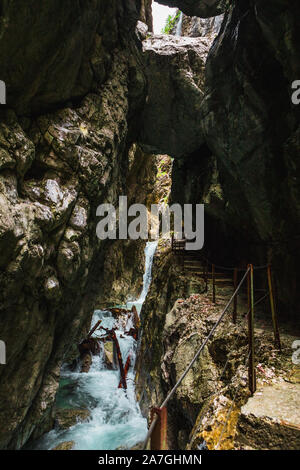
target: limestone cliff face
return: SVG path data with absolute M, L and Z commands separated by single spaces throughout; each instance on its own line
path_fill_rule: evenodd
M 143 59 L 148 81 L 148 95 L 142 116 L 141 127 L 138 140 L 144 150 L 150 152 L 165 153 L 175 157 L 190 153 L 204 141 L 202 129 L 199 125 L 200 121 L 200 110 L 204 95 L 204 74 L 206 59 L 213 40 L 206 38 L 180 38 L 172 36 L 161 35 L 148 38 L 143 43 Z
M 180 81 L 175 80 L 179 68 L 174 70 L 171 50 L 165 38 L 156 49 L 153 38 L 144 44 L 149 81 L 156 84 L 154 98 L 150 92 L 144 113 L 147 130 L 142 129 L 139 138 L 142 144 L 150 144 L 149 135 L 155 135 L 150 149 L 174 154 L 172 202 L 206 203 L 205 249 L 210 258 L 224 265 L 245 264 L 251 260 L 256 264 L 273 263 L 278 281 L 282 323 L 290 315 L 297 319 L 297 286 L 299 282 L 299 108 L 291 102 L 291 84 L 300 74 L 296 53 L 299 35 L 294 18 L 299 15 L 299 3 L 280 1 L 270 3 L 258 0 L 227 2 L 224 19 L 219 33 L 210 47 L 208 57 L 202 54 L 204 78 L 200 81 L 198 59 L 189 63 L 191 71 L 186 75 L 179 69 Z M 145 414 L 149 405 L 159 405 L 183 370 L 184 357 L 191 357 L 188 343 L 183 345 L 188 329 L 176 305 L 172 310 L 172 296 L 182 297 L 182 289 L 173 282 L 166 256 L 164 269 L 154 276 L 151 291 L 142 312 L 143 335 L 137 369 L 139 397 Z M 204 377 L 194 390 L 198 375 L 192 373 L 188 385 L 183 386 L 170 405 L 171 428 L 170 442 L 174 449 L 186 444 L 197 409 L 206 413 L 204 396 L 209 397 L 209 387 L 214 377 Z M 204 17 L 223 12 L 219 10 L 209 11 L 204 6 L 221 6 L 221 2 L 160 1 L 179 8 L 187 15 Z M 152 117 L 158 115 L 164 129 L 165 125 L 163 110 L 172 100 L 175 96 L 171 112 L 170 133 L 161 135 L 151 127 Z M 204 422 L 199 414 L 200 425 L 196 421 L 192 449 L 201 443 L 199 430 Z M 212 356 L 206 354 L 204 368 L 210 364 L 212 376 L 218 367 Z M 183 105 L 177 83 L 185 83 L 186 99 Z M 188 38 L 172 38 L 170 42 L 182 46 Z M 182 112 L 190 127 L 187 133 L 180 121 Z M 167 104 L 163 100 L 165 83 L 169 83 Z M 166 63 L 171 65 L 173 72 L 170 80 Z M 190 131 L 193 135 L 186 143 L 183 137 Z M 154 299 L 154 291 L 161 291 L 159 299 Z M 198 46 L 205 40 L 202 36 L 197 42 Z M 225 399 L 223 406 L 231 406 Z M 196 399 L 193 392 L 197 388 Z
M 146 131 L 143 127 L 140 136 L 141 143 L 149 144 L 149 135 L 154 135 L 156 148 L 176 157 L 173 174 L 173 200 L 184 202 L 207 202 L 207 225 L 206 248 L 211 258 L 220 264 L 246 263 L 252 260 L 254 264 L 273 263 L 278 281 L 280 299 L 284 304 L 285 314 L 295 315 L 295 309 L 299 279 L 299 108 L 292 103 L 292 82 L 300 76 L 299 61 L 296 57 L 299 33 L 294 20 L 299 14 L 299 3 L 280 0 L 270 4 L 261 0 L 221 2 L 163 0 L 161 3 L 179 7 L 184 13 L 191 16 L 207 17 L 226 11 L 220 32 L 211 46 L 207 60 L 202 56 L 205 77 L 199 84 L 199 62 L 195 53 L 189 53 L 191 71 L 186 74 L 179 70 L 179 81 L 175 70 L 169 80 L 167 62 L 173 67 L 171 55 L 163 45 L 155 52 L 150 39 L 145 46 L 148 68 L 148 80 L 156 84 L 154 99 L 150 92 L 145 114 Z M 151 128 L 150 112 L 152 117 L 159 115 L 160 128 L 165 129 L 164 108 L 171 115 L 170 132 L 161 134 Z M 184 104 L 177 90 L 178 81 L 183 84 Z M 168 92 L 168 102 L 175 103 L 170 110 L 162 98 Z M 225 240 L 230 240 L 229 249 L 223 251 Z M 196 40 L 199 48 L 206 38 L 202 37 Z M 182 181 L 185 181 L 186 195 L 182 190 Z M 168 91 L 163 88 L 168 81 Z M 170 41 L 181 41 L 176 37 Z M 188 142 L 183 138 L 189 134 Z M 210 193 L 214 186 L 218 190 Z
M 170 154 L 174 158 L 172 200 L 186 202 L 207 202 L 207 246 L 216 261 L 241 262 L 241 257 L 256 264 L 272 261 L 277 269 L 281 298 L 289 311 L 296 312 L 299 278 L 299 109 L 291 103 L 291 82 L 300 78 L 297 46 L 299 42 L 296 20 L 299 15 L 299 2 L 252 0 L 235 1 L 199 0 L 160 0 L 164 4 L 178 7 L 187 15 L 205 18 L 226 13 L 218 37 L 178 38 L 147 37 L 146 20 L 151 29 L 150 1 L 122 0 L 55 1 L 43 2 L 14 0 L 0 4 L 0 77 L 7 85 L 7 106 L 0 109 L 0 337 L 7 345 L 7 365 L 0 367 L 0 423 L 0 448 L 20 448 L 30 437 L 36 437 L 49 428 L 61 362 L 87 322 L 100 295 L 99 280 L 103 279 L 103 267 L 113 247 L 96 238 L 96 207 L 103 202 L 118 203 L 118 195 L 126 194 L 128 178 L 132 172 L 130 149 L 136 141 L 146 153 Z M 121 246 L 123 262 L 133 257 L 130 247 Z M 134 279 L 130 267 L 127 278 L 138 289 L 138 277 Z M 162 311 L 165 316 L 170 306 L 167 292 Z M 171 295 L 175 298 L 181 292 L 179 287 Z M 224 256 L 224 240 L 230 240 Z
M 0 38 L 1 78 L 7 85 L 7 107 L 1 107 L 0 138 L 0 211 L 1 216 L 0 239 L 0 309 L 0 338 L 6 343 L 7 365 L 1 365 L 0 374 L 1 427 L 0 448 L 19 448 L 31 437 L 36 437 L 52 426 L 52 407 L 58 384 L 60 366 L 72 343 L 78 339 L 89 319 L 99 295 L 99 288 L 108 245 L 96 237 L 96 207 L 104 201 L 118 205 L 118 195 L 127 193 L 126 181 L 130 164 L 129 150 L 135 132 L 134 119 L 144 101 L 146 81 L 139 59 L 140 39 L 135 30 L 142 6 L 140 2 L 99 1 L 77 2 L 45 2 L 37 7 L 35 2 L 16 2 L 4 2 L 1 8 Z M 137 267 L 141 262 L 133 257 L 129 271 L 137 269 L 136 281 L 140 288 L 142 270 Z M 149 8 L 148 2 L 143 2 L 144 8 Z
M 195 353 L 200 346 L 219 316 L 221 307 L 213 305 L 209 296 L 204 293 L 205 287 L 203 279 L 183 271 L 180 261 L 171 251 L 169 245 L 161 242 L 154 261 L 151 287 L 142 310 L 142 325 L 140 351 L 137 359 L 136 370 L 137 395 L 143 414 L 147 416 L 151 407 L 160 405 L 177 382 L 193 358 Z M 203 414 L 215 399 L 219 404 L 218 412 L 222 414 L 231 403 L 232 389 L 223 389 L 230 378 L 238 372 L 241 388 L 238 397 L 247 396 L 247 371 L 243 364 L 245 354 L 247 350 L 247 338 L 246 325 L 233 326 L 228 316 L 183 381 L 168 404 L 168 449 L 185 449 L 188 444 L 193 449 L 203 442 L 203 429 L 209 431 L 209 423 L 203 422 Z M 226 362 L 227 355 L 235 344 L 229 359 L 229 365 L 225 376 L 222 371 Z M 212 436 L 211 441 L 216 444 Z
M 209 18 L 202 18 L 195 16 L 190 17 L 183 14 L 182 23 L 182 29 L 181 34 L 182 36 L 197 37 L 207 37 L 214 36 L 214 37 L 218 34 L 224 18 L 223 14 Z M 176 34 L 176 26 L 172 29 L 172 34 Z
M 226 219 L 236 227 L 241 252 L 249 259 L 253 259 L 256 265 L 271 261 L 276 269 L 280 296 L 285 305 L 284 312 L 294 315 L 294 306 L 298 295 L 296 285 L 299 281 L 299 191 L 299 131 L 299 108 L 291 103 L 291 84 L 300 73 L 300 65 L 295 56 L 299 33 L 294 21 L 295 16 L 299 15 L 299 3 L 278 1 L 271 5 L 261 1 L 247 2 L 235 2 L 227 12 L 221 32 L 211 49 L 206 68 L 206 95 L 202 107 L 202 125 L 207 145 L 216 158 L 226 205 Z
M 152 272 L 152 280 L 151 287 L 142 310 L 141 321 L 142 321 L 141 344 L 136 367 L 137 373 L 136 381 L 137 383 L 137 397 L 140 402 L 143 413 L 147 415 L 149 406 L 155 404 L 159 405 L 164 398 L 168 387 L 163 376 L 161 363 L 166 350 L 165 345 L 166 336 L 165 331 L 166 315 L 172 308 L 178 298 L 187 298 L 190 294 L 204 291 L 204 285 L 202 280 L 198 278 L 188 278 L 182 271 L 179 259 L 171 252 L 170 243 L 161 240 L 155 257 Z

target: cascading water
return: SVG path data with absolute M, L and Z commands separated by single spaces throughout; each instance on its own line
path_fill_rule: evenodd
M 180 14 L 178 22 L 176 28 L 176 36 L 182 36 L 182 30 L 183 18 L 183 14 L 181 11 Z
M 131 354 L 131 365 L 127 377 L 127 390 L 118 387 L 120 379 L 120 374 L 118 370 L 108 370 L 104 360 L 103 344 L 101 343 L 101 351 L 99 356 L 93 356 L 92 365 L 88 373 L 72 372 L 66 367 L 62 367 L 60 388 L 57 397 L 57 407 L 68 409 L 88 408 L 90 412 L 89 422 L 79 423 L 66 430 L 59 430 L 55 429 L 46 434 L 33 448 L 38 449 L 50 449 L 65 441 L 74 441 L 74 449 L 87 450 L 112 450 L 121 447 L 130 448 L 145 438 L 147 431 L 147 421 L 142 416 L 135 398 L 134 373 L 134 366 L 136 355 L 136 342 L 132 336 L 127 336 L 124 332 L 129 330 L 132 325 L 132 320 L 128 319 L 127 324 L 123 326 L 121 321 L 117 321 L 109 311 L 96 310 L 93 316 L 91 328 L 95 325 L 98 320 L 102 321 L 101 326 L 108 329 L 117 326 L 116 334 L 118 339 L 124 364 L 129 354 Z M 139 314 L 151 282 L 151 272 L 153 259 L 158 242 L 148 242 L 145 249 L 145 270 L 143 280 L 143 289 L 138 301 L 128 302 L 128 309 L 135 305 Z
M 139 314 L 143 304 L 146 298 L 150 285 L 151 281 L 152 269 L 153 258 L 157 247 L 157 242 L 155 241 L 153 242 L 148 242 L 145 249 L 145 271 L 143 277 L 143 287 L 142 292 L 139 298 L 135 301 L 131 302 L 127 302 L 127 308 L 131 308 L 134 304 L 136 307 Z

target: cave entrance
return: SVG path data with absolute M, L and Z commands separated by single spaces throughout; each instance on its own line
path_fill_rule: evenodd
M 176 16 L 177 10 L 177 8 L 172 8 L 162 5 L 157 2 L 153 1 L 152 4 L 153 26 L 154 35 L 155 34 L 161 34 L 165 29 L 168 22 L 168 20 L 172 19 Z M 165 34 L 167 34 L 166 31 Z

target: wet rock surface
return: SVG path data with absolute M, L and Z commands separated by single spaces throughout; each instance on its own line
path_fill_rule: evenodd
M 74 448 L 75 442 L 73 441 L 65 441 L 60 444 L 52 449 L 50 449 L 55 451 L 59 450 L 72 450 Z
M 296 372 L 292 374 L 292 343 L 298 333 L 293 329 L 281 328 L 282 354 L 275 348 L 268 306 L 257 308 L 255 319 L 255 363 L 257 379 L 257 392 L 251 399 L 248 384 L 248 328 L 245 316 L 247 301 L 243 294 L 239 299 L 237 325 L 233 324 L 230 310 L 168 404 L 168 444 L 170 449 L 187 449 L 196 450 L 200 448 L 227 450 L 261 448 L 297 448 L 298 444 L 298 403 L 299 386 Z M 232 293 L 232 287 L 217 287 L 217 302 L 213 305 L 211 285 L 208 292 L 203 294 L 204 286 L 200 278 L 196 281 L 190 273 L 185 272 L 183 281 L 181 268 L 171 256 L 166 246 L 161 245 L 153 267 L 153 280 L 150 291 L 142 310 L 142 332 L 141 345 L 137 362 L 137 395 L 143 412 L 146 417 L 151 406 L 160 406 L 189 364 L 200 346 L 215 324 Z M 162 294 L 158 299 L 155 295 L 158 286 Z M 270 410 L 277 414 L 277 419 L 272 419 Z M 280 427 L 278 419 L 285 422 Z M 179 292 L 179 299 L 174 293 Z
M 0 213 L 1 217 L 0 240 L 0 303 L 1 309 L 0 332 L 7 349 L 7 364 L 1 368 L 0 400 L 3 405 L 0 412 L 0 421 L 7 423 L 0 431 L 0 448 L 21 448 L 31 436 L 33 440 L 52 427 L 54 420 L 52 408 L 58 385 L 60 367 L 64 358 L 72 358 L 71 347 L 83 338 L 99 293 L 107 244 L 96 237 L 96 207 L 103 202 L 110 202 L 117 206 L 119 193 L 126 192 L 126 178 L 129 165 L 128 148 L 133 140 L 129 135 L 129 115 L 134 114 L 143 100 L 145 82 L 141 68 L 137 64 L 138 53 L 134 28 L 142 7 L 135 2 L 105 2 L 97 0 L 83 5 L 47 3 L 38 8 L 16 1 L 5 4 L 1 13 L 0 36 L 1 78 L 7 82 L 8 106 L 1 109 L 0 138 Z M 136 290 L 140 290 L 142 275 L 132 251 L 128 265 L 128 284 L 123 283 L 124 295 L 129 291 L 132 278 L 130 272 L 135 271 Z M 8 74 L 14 68 L 13 55 L 18 66 L 15 74 Z M 127 38 L 125 47 L 121 44 L 120 35 Z M 143 2 L 144 8 L 149 11 L 149 2 Z M 44 29 L 48 32 L 39 40 L 40 34 Z
M 248 401 L 242 408 L 238 423 L 238 439 L 243 444 L 258 449 L 270 449 L 277 450 L 298 449 L 300 442 L 300 421 L 299 414 L 300 384 L 294 384 L 283 382 L 260 388 Z
M 59 428 L 63 429 L 67 429 L 79 422 L 87 421 L 89 419 L 90 415 L 90 411 L 86 409 L 57 409 L 56 412 L 56 423 Z

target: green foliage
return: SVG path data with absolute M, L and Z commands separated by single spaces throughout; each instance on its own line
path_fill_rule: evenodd
M 181 12 L 182 11 L 178 11 L 174 16 L 170 15 L 168 17 L 166 21 L 165 27 L 162 29 L 162 33 L 165 34 L 170 34 L 175 25 L 177 20 L 179 19 Z

